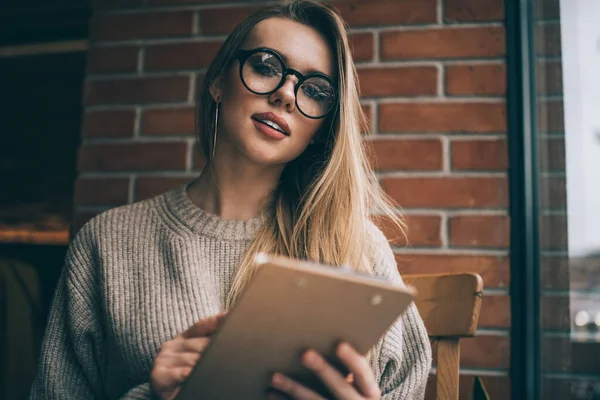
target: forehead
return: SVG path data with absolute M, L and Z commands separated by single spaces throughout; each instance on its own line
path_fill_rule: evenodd
M 252 28 L 243 44 L 244 48 L 249 49 L 260 47 L 270 47 L 285 56 L 288 66 L 303 72 L 314 70 L 320 71 L 331 76 L 335 74 L 336 69 L 334 64 L 332 51 L 329 47 L 325 38 L 315 29 L 291 20 L 280 18 L 270 18 L 260 22 Z

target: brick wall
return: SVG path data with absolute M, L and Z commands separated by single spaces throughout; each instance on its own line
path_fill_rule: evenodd
M 508 399 L 509 328 L 510 320 L 508 243 L 509 239 L 506 138 L 504 5 L 502 0 L 345 0 L 335 2 L 351 26 L 354 54 L 360 76 L 364 106 L 370 117 L 372 133 L 366 140 L 374 149 L 382 186 L 404 209 L 409 222 L 411 248 L 397 247 L 397 259 L 402 273 L 457 271 L 475 271 L 482 275 L 486 288 L 478 337 L 462 341 L 462 396 L 467 399 L 473 375 L 482 375 L 493 399 Z M 181 184 L 197 174 L 203 162 L 194 155 L 193 122 L 193 99 L 202 74 L 230 29 L 257 5 L 257 1 L 179 0 L 97 0 L 91 30 L 91 41 L 84 97 L 85 112 L 78 166 L 80 175 L 76 183 L 76 228 L 96 213 L 114 206 L 147 198 Z M 429 397 L 433 398 L 433 379 Z

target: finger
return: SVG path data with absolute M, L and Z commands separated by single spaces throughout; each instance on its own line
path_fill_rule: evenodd
M 226 312 L 211 316 L 207 318 L 202 319 L 197 322 L 185 331 L 182 335 L 185 338 L 208 336 L 215 332 L 225 318 L 227 313 Z
M 182 367 L 193 367 L 196 365 L 201 354 L 194 352 L 181 352 L 179 353 L 170 353 L 162 355 L 159 361 L 161 366 L 173 368 Z
M 206 348 L 210 342 L 210 339 L 206 337 L 194 337 L 187 339 L 183 339 L 178 342 L 176 346 L 173 347 L 173 351 L 178 352 L 187 352 L 202 353 Z
M 156 366 L 152 372 L 153 379 L 165 390 L 170 390 L 182 384 L 187 378 L 191 372 L 193 368 L 185 367 L 179 367 L 175 368 L 163 366 Z
M 323 397 L 301 384 L 288 377 L 284 375 L 279 373 L 275 373 L 272 378 L 271 385 L 276 389 L 288 395 L 292 398 L 296 400 L 325 400 Z
M 350 345 L 344 342 L 339 345 L 337 349 L 337 355 L 350 371 L 356 387 L 362 395 L 368 398 L 379 398 L 380 394 L 380 389 L 376 381 L 372 371 L 365 357 L 361 355 Z
M 202 353 L 208 345 L 210 343 L 210 339 L 206 337 L 196 337 L 188 339 L 183 338 L 182 336 L 179 336 L 174 339 L 166 342 L 162 345 L 159 352 L 158 357 L 180 353 L 188 352 L 197 353 Z
M 360 398 L 354 387 L 351 386 L 339 372 L 339 371 L 332 366 L 319 354 L 313 350 L 307 350 L 302 357 L 302 361 L 305 366 L 314 372 L 329 389 L 336 398 L 349 399 L 358 399 Z

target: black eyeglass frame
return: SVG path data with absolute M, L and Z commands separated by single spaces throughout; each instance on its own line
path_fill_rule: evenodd
M 255 94 L 260 95 L 270 95 L 274 93 L 284 85 L 288 75 L 293 75 L 297 77 L 298 81 L 294 87 L 295 104 L 300 113 L 306 117 L 312 119 L 320 119 L 325 117 L 329 114 L 337 107 L 339 99 L 337 86 L 329 76 L 317 72 L 305 75 L 294 69 L 288 68 L 282 57 L 274 50 L 266 47 L 262 47 L 250 50 L 239 49 L 235 58 L 239 61 L 239 72 L 240 78 L 246 89 Z M 281 80 L 279 84 L 271 91 L 262 93 L 253 90 L 245 83 L 243 76 L 243 68 L 245 63 L 250 56 L 260 52 L 265 52 L 274 56 L 281 64 L 283 68 Z M 300 87 L 306 80 L 314 77 L 321 78 L 329 82 L 334 90 L 334 99 L 329 110 L 324 115 L 316 117 L 310 116 L 303 112 L 301 108 L 298 104 L 298 96 L 297 94 Z

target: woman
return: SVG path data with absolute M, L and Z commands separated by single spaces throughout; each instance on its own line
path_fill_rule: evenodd
M 31 398 L 107 398 L 111 399 L 174 398 L 214 332 L 252 274 L 252 257 L 258 250 L 336 265 L 347 264 L 398 283 L 402 282 L 390 247 L 383 235 L 368 218 L 372 210 L 383 213 L 402 226 L 391 206 L 387 203 L 368 166 L 360 141 L 363 122 L 354 68 L 344 24 L 334 11 L 316 2 L 299 0 L 287 2 L 253 14 L 232 32 L 207 71 L 198 103 L 199 141 L 208 162 L 200 176 L 190 184 L 148 200 L 102 213 L 83 227 L 70 246 L 53 305 Z M 365 358 L 344 342 L 337 353 L 353 374 L 344 378 L 312 350 L 302 356 L 303 364 L 315 372 L 339 399 L 422 399 L 432 357 L 428 338 L 414 304 Z M 319 399 L 314 393 L 281 374 L 273 374 L 272 387 L 280 393 L 296 399 Z

